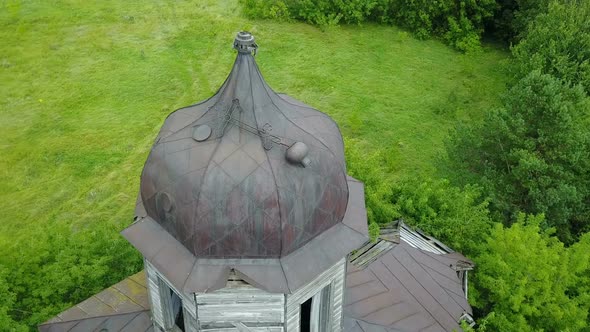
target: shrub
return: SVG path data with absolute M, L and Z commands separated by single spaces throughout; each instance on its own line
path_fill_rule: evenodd
M 348 169 L 348 174 L 364 183 L 365 189 L 365 199 L 368 218 L 370 224 L 374 223 L 381 224 L 390 222 L 397 216 L 389 199 L 391 192 L 392 184 L 391 177 L 386 170 L 386 159 L 381 151 L 367 153 L 362 147 L 361 142 L 353 139 L 345 139 L 346 153 L 346 158 Z
M 288 20 L 292 17 L 288 7 L 283 0 L 270 0 L 266 1 L 252 0 L 241 0 L 242 4 L 243 11 L 246 16 L 254 18 L 274 19 L 281 20 Z
M 8 253 L 1 259 L 20 263 L 4 273 L 0 268 L 0 295 L 8 292 L 8 305 L 17 310 L 8 310 L 9 318 L 28 326 L 33 327 L 75 304 L 137 271 L 141 268 L 142 262 L 140 254 L 135 250 L 121 237 L 116 235 L 117 230 L 107 225 L 100 229 L 85 228 L 75 231 L 68 226 L 56 222 L 48 229 L 31 229 L 31 237 L 37 240 L 26 246 L 21 246 L 21 250 Z M 5 331 L 1 325 L 7 318 L 2 317 L 3 308 L 0 300 L 0 330 Z M 7 287 L 2 284 L 9 280 Z M 0 267 L 4 263 L 0 260 Z
M 447 180 L 434 180 L 411 177 L 395 181 L 387 174 L 388 159 L 383 151 L 368 153 L 362 149 L 360 144 L 357 140 L 346 139 L 348 172 L 352 176 L 364 182 L 365 186 L 365 196 L 370 229 L 372 238 L 379 229 L 378 225 L 388 223 L 402 217 L 410 225 L 419 227 L 426 232 L 438 238 L 454 249 L 470 255 L 477 251 L 478 241 L 489 230 L 491 223 L 486 201 L 482 199 L 480 190 L 474 186 L 468 186 L 463 189 L 452 186 Z
M 437 1 L 425 0 L 302 0 L 275 0 L 271 1 L 259 0 L 241 0 L 245 13 L 251 17 L 266 18 L 281 18 L 288 14 L 290 18 L 322 26 L 337 24 L 341 22 L 357 24 L 368 21 L 381 23 L 396 24 L 409 29 L 419 38 L 427 38 L 431 36 L 438 36 L 461 51 L 472 51 L 478 49 L 480 44 L 480 37 L 483 31 L 484 22 L 493 16 L 496 6 L 495 0 L 441 0 Z

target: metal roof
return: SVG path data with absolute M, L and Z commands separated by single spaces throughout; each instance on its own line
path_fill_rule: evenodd
M 143 207 L 135 213 L 141 217 L 144 213 L 178 241 L 196 257 L 211 258 L 280 258 L 294 252 L 323 232 L 340 223 L 344 217 L 349 202 L 342 136 L 337 125 L 329 116 L 288 96 L 275 93 L 263 79 L 252 53 L 258 47 L 249 33 L 239 33 L 234 44 L 238 52 L 233 68 L 228 77 L 216 94 L 203 102 L 177 110 L 168 116 L 152 148 L 141 175 L 140 195 Z
M 210 292 L 225 287 L 230 270 L 233 269 L 244 280 L 256 287 L 274 293 L 290 293 L 308 282 L 368 240 L 368 235 L 363 184 L 348 176 L 349 200 L 343 220 L 320 234 L 305 245 L 286 256 L 278 258 L 205 258 L 195 256 L 161 226 L 150 217 L 140 213 L 140 219 L 122 232 L 123 236 L 137 248 L 149 262 L 150 262 L 178 289 L 188 293 L 195 292 L 199 293 Z M 137 210 L 141 210 L 141 200 Z
M 401 239 L 407 244 L 415 248 L 438 255 L 433 256 L 440 260 L 445 260 L 446 263 L 452 264 L 453 269 L 458 270 L 471 270 L 474 266 L 473 262 L 460 253 L 455 251 L 437 239 L 423 232 L 422 230 L 408 226 L 404 221 L 400 219 L 389 224 L 381 226 L 379 238 L 390 242 L 399 243 Z
M 55 317 L 39 326 L 39 332 L 76 332 L 99 331 L 105 329 L 109 331 L 136 332 L 153 331 L 150 316 L 150 307 L 146 285 L 145 273 L 142 271 L 112 286 L 59 314 Z
M 364 245 L 359 250 L 366 248 L 379 251 L 378 255 L 367 254 L 372 257 L 368 260 L 354 256 L 354 263 L 349 263 L 347 272 L 343 326 L 344 332 L 401 332 L 424 331 L 461 331 L 458 322 L 464 312 L 471 315 L 471 309 L 464 297 L 460 280 L 453 266 L 465 258 L 457 253 L 437 254 L 411 247 L 402 237 L 399 244 L 386 241 L 384 245 Z M 53 319 L 39 326 L 40 332 L 72 332 L 94 330 L 111 327 L 115 332 L 121 323 L 128 322 L 121 331 L 152 331 L 143 329 L 149 321 L 149 315 L 145 274 L 140 272 L 60 314 Z M 225 276 L 220 277 L 212 262 L 211 266 L 203 266 L 197 277 L 215 281 Z M 253 271 L 271 276 L 276 275 L 273 271 L 253 265 L 249 275 Z M 308 266 L 315 267 L 313 260 Z M 313 250 L 317 255 L 322 252 Z M 159 227 L 154 221 L 154 226 Z
M 39 332 L 76 332 L 103 331 L 108 332 L 112 331 L 123 332 L 155 332 L 150 316 L 150 310 L 145 310 L 140 312 L 127 313 L 123 314 L 117 314 L 88 318 L 82 318 L 78 320 L 64 322 L 60 322 L 39 326 Z
M 360 267 L 350 262 L 347 273 L 344 314 L 346 318 L 345 322 L 351 331 L 374 332 L 381 331 L 461 331 L 458 321 L 464 313 L 472 314 L 472 310 L 465 297 L 461 280 L 454 268 L 464 257 L 455 253 L 437 254 L 412 247 L 402 236 L 400 243 L 389 246 L 373 245 L 370 249 L 378 250 L 378 253 L 367 253 L 367 258 L 352 256 Z

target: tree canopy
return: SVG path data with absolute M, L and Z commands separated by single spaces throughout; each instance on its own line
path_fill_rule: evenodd
M 590 264 L 590 234 L 584 235 L 579 242 L 567 249 L 557 238 L 551 236 L 551 230 L 542 231 L 543 216 L 527 216 L 520 214 L 514 224 L 509 229 L 498 223 L 493 227 L 483 246 L 485 250 L 475 258 L 477 263 L 477 270 L 472 281 L 475 286 L 470 294 L 472 304 L 485 316 L 480 323 L 487 331 L 578 331 L 587 326 L 588 310 L 590 304 L 588 290 L 588 276 Z
M 519 211 L 534 214 L 545 213 L 547 226 L 556 226 L 561 239 L 569 243 L 578 235 L 587 230 L 589 207 L 587 203 L 590 198 L 590 133 L 587 129 L 587 120 L 590 115 L 590 105 L 581 86 L 572 88 L 551 76 L 535 71 L 524 78 L 505 95 L 503 108 L 490 111 L 482 123 L 470 126 L 459 126 L 453 135 L 448 149 L 449 155 L 455 166 L 470 176 L 467 181 L 479 183 L 490 196 L 491 208 L 505 220 L 512 221 Z
M 549 74 L 571 85 L 581 85 L 587 94 L 590 93 L 590 2 L 573 0 L 562 2 L 550 2 L 547 13 L 541 13 L 533 20 L 528 22 L 528 29 L 524 29 L 521 34 L 522 40 L 512 49 L 514 57 L 512 68 L 515 78 L 519 79 L 526 76 L 533 70 L 538 70 L 544 74 Z

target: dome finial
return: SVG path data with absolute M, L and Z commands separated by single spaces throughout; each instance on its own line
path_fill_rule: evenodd
M 254 36 L 250 32 L 244 31 L 240 31 L 236 36 L 233 45 L 234 49 L 238 50 L 238 52 L 243 53 L 251 53 L 256 54 L 256 50 L 258 46 L 255 42 Z

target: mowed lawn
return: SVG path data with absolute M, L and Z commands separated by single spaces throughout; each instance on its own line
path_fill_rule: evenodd
M 391 179 L 407 175 L 430 176 L 435 173 L 437 157 L 443 149 L 443 141 L 454 122 L 478 120 L 485 110 L 499 105 L 499 95 L 506 85 L 502 64 L 508 53 L 488 46 L 479 54 L 463 55 L 437 41 L 421 41 L 394 27 L 370 25 L 333 27 L 324 31 L 307 24 L 249 20 L 242 16 L 237 1 L 23 1 L 9 0 L 0 2 L 0 198 L 2 205 L 0 221 L 0 263 L 8 272 L 18 268 L 21 262 L 34 260 L 38 248 L 57 246 L 81 229 L 109 230 L 114 244 L 126 246 L 117 232 L 131 223 L 141 169 L 158 130 L 167 114 L 175 109 L 206 98 L 215 92 L 230 71 L 236 53 L 231 47 L 235 32 L 245 29 L 254 33 L 260 47 L 256 59 L 264 76 L 275 90 L 287 93 L 329 114 L 338 122 L 345 137 L 356 141 L 355 148 L 370 152 L 384 149 L 392 162 Z M 54 264 L 56 268 L 71 268 L 72 260 L 55 258 L 48 261 L 40 259 L 37 265 Z M 84 248 L 87 243 L 69 243 Z M 41 273 L 39 283 L 45 282 Z

